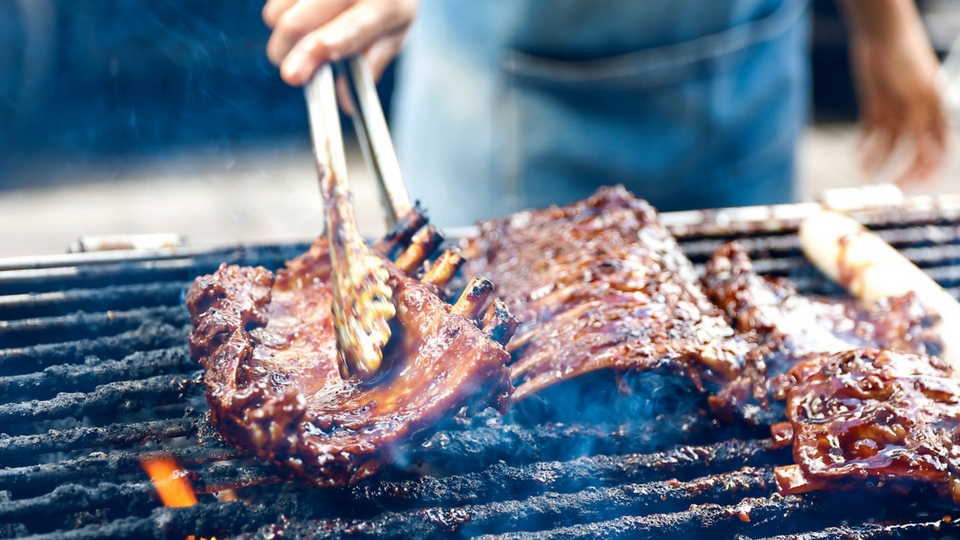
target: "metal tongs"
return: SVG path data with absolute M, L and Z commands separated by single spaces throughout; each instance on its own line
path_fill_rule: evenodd
M 381 197 L 388 227 L 393 227 L 411 211 L 412 205 L 403 180 L 396 154 L 371 71 L 364 60 L 358 56 L 347 61 L 335 64 L 339 97 L 344 108 L 351 117 L 367 165 L 377 182 Z
M 371 252 L 358 230 L 347 177 L 345 152 L 340 124 L 333 65 L 328 64 L 321 67 L 305 88 L 313 145 L 326 217 L 326 236 L 328 241 L 333 282 L 333 323 L 342 354 L 342 371 L 367 380 L 376 374 L 382 362 L 382 350 L 389 340 L 391 333 L 389 322 L 396 314 L 387 270 L 378 256 Z M 356 57 L 336 68 L 344 107 L 351 113 L 369 166 L 377 179 L 386 210 L 388 224 L 393 225 L 411 209 L 410 204 L 371 73 L 362 58 Z M 360 106 L 355 106 L 354 97 Z

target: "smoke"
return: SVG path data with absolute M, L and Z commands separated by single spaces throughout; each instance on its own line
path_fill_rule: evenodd
M 14 155 L 26 150 L 33 155 L 56 155 L 58 160 L 100 158 L 121 153 L 163 153 L 175 148 L 198 147 L 219 153 L 230 153 L 239 145 L 274 137 L 306 139 L 306 122 L 301 91 L 284 85 L 264 54 L 269 32 L 260 18 L 263 1 L 249 0 L 103 2 L 95 0 L 37 2 L 51 9 L 38 11 L 32 2 L 20 2 L 31 9 L 17 10 L 0 25 L 1 102 L 15 103 L 12 120 L 0 130 L 9 144 L 0 145 L 0 151 Z M 17 36 L 31 36 L 22 52 Z M 9 9 L 0 9 L 0 15 L 10 15 Z M 29 61 L 18 56 L 31 53 Z
M 582 423 L 596 426 L 603 431 L 615 432 L 631 437 L 635 441 L 633 451 L 649 452 L 696 440 L 703 441 L 704 428 L 713 428 L 713 421 L 708 412 L 705 397 L 688 380 L 669 373 L 651 372 L 616 374 L 608 370 L 601 370 L 551 386 L 515 404 L 509 415 L 510 421 L 526 425 L 549 422 L 558 423 Z M 595 448 L 588 442 L 580 446 L 569 448 L 569 458 L 595 453 Z

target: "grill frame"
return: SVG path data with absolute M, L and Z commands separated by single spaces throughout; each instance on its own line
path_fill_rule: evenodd
M 353 487 L 318 492 L 284 480 L 270 467 L 222 443 L 205 420 L 200 373 L 186 351 L 187 320 L 180 295 L 194 277 L 214 271 L 220 263 L 261 264 L 273 269 L 307 249 L 307 241 L 282 244 L 75 254 L 0 260 L 0 433 L 0 508 L 0 538 L 34 534 L 39 538 L 234 536 L 269 537 L 281 531 L 304 537 L 469 536 L 493 533 L 506 537 L 683 536 L 749 535 L 755 537 L 827 538 L 845 534 L 860 538 L 956 536 L 955 511 L 928 493 L 905 500 L 891 493 L 858 494 L 870 511 L 851 510 L 841 494 L 783 498 L 773 493 L 769 467 L 790 462 L 789 453 L 772 449 L 767 439 L 740 441 L 718 432 L 719 441 L 690 446 L 652 442 L 647 434 L 611 431 L 610 427 L 575 423 L 523 426 L 483 415 L 466 426 L 449 426 L 405 457 L 409 463 L 457 463 L 419 479 L 396 470 Z M 804 217 L 823 208 L 819 203 L 662 214 L 662 219 L 695 264 L 700 266 L 718 244 L 737 238 L 747 247 L 759 272 L 789 277 L 805 292 L 831 295 L 841 292 L 803 259 L 794 231 Z M 960 195 L 909 199 L 890 206 L 853 209 L 849 214 L 893 243 L 956 296 L 960 296 Z M 186 468 L 202 504 L 189 508 L 162 508 L 138 462 L 142 457 L 171 454 Z M 231 491 L 249 502 L 226 502 Z M 469 236 L 471 230 L 456 230 L 453 237 Z

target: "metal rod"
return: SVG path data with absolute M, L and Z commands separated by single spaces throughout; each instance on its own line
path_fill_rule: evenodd
M 359 107 L 352 107 L 352 116 L 366 161 L 377 182 L 387 219 L 387 227 L 392 227 L 410 212 L 412 205 L 404 183 L 401 171 L 389 130 L 371 71 L 361 56 L 356 56 L 347 61 L 350 77 L 351 89 Z

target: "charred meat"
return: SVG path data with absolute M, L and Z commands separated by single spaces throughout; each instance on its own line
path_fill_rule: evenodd
M 591 198 L 567 206 L 521 212 L 508 217 L 480 223 L 480 237 L 464 243 L 468 272 L 485 274 L 497 284 L 498 292 L 521 323 L 508 348 L 514 357 L 510 369 L 518 400 L 553 384 L 599 370 L 611 370 L 620 373 L 664 368 L 687 375 L 701 388 L 703 381 L 724 382 L 741 376 L 748 344 L 731 341 L 733 330 L 703 293 L 695 271 L 667 230 L 662 226 L 653 207 L 618 186 L 598 190 Z
M 912 293 L 865 306 L 854 300 L 818 299 L 800 295 L 794 285 L 786 279 L 772 276 L 758 276 L 748 255 L 737 243 L 729 243 L 718 248 L 706 265 L 703 281 L 709 298 L 723 310 L 735 331 L 759 343 L 764 349 L 767 366 L 771 376 L 783 374 L 799 360 L 813 354 L 823 354 L 866 347 L 920 354 L 936 353 L 938 344 L 933 317 Z
M 192 354 L 206 368 L 205 381 L 212 422 L 229 443 L 245 449 L 318 487 L 340 485 L 360 481 L 389 463 L 397 452 L 427 436 L 432 429 L 465 406 L 506 405 L 512 389 L 507 368 L 508 354 L 503 347 L 517 325 L 500 301 L 494 300 L 484 314 L 493 286 L 478 277 L 455 305 L 448 305 L 437 295 L 463 260 L 457 252 L 446 252 L 419 280 L 409 277 L 422 267 L 424 258 L 436 242 L 436 230 L 425 228 L 413 238 L 413 244 L 392 264 L 385 258 L 397 313 L 392 338 L 385 349 L 383 374 L 373 381 L 360 381 L 341 374 L 331 312 L 332 291 L 327 240 L 319 239 L 307 253 L 292 261 L 275 275 L 263 268 L 222 266 L 216 273 L 198 278 L 185 297 L 194 328 L 189 340 Z M 382 253 L 400 250 L 423 220 L 414 219 L 375 246 Z
M 840 489 L 857 485 L 888 486 L 895 490 L 919 484 L 934 487 L 944 498 L 960 503 L 960 382 L 946 362 L 937 358 L 871 349 L 861 349 L 812 358 L 799 363 L 789 372 L 790 384 L 787 393 L 787 422 L 773 427 L 774 436 L 786 444 L 792 442 L 795 464 L 776 469 L 776 478 L 780 492 L 793 494 L 822 489 Z

